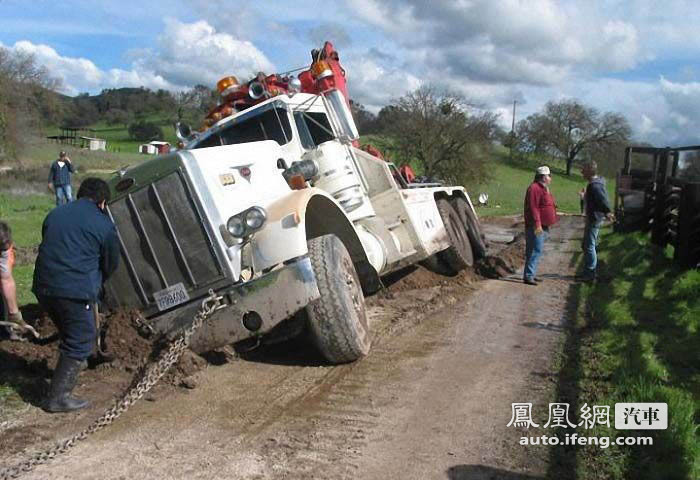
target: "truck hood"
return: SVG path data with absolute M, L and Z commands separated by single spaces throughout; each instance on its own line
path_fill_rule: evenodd
M 208 207 L 214 207 L 222 217 L 227 218 L 253 205 L 264 206 L 290 190 L 277 165 L 277 160 L 284 157 L 284 152 L 275 141 L 265 141 L 192 150 L 181 152 L 183 163 L 190 174 L 196 187 L 210 197 L 204 200 Z

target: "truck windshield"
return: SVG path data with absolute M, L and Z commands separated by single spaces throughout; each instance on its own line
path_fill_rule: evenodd
M 334 137 L 330 124 L 327 117 L 324 113 L 314 112 L 294 112 L 294 118 L 302 145 L 306 149 L 311 149 L 325 142 L 333 139 Z
M 281 108 L 272 108 L 252 117 L 247 118 L 241 121 L 235 121 L 221 130 L 208 136 L 194 146 L 194 148 L 203 148 L 215 146 L 228 145 L 260 141 L 269 140 L 274 140 L 280 145 L 286 145 L 292 138 L 292 131 L 286 110 Z

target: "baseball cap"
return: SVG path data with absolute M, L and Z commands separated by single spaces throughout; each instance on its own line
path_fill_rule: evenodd
M 536 169 L 536 173 L 539 175 L 552 175 L 548 166 L 541 166 Z

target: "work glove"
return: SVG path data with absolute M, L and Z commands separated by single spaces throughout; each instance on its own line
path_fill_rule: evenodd
M 537 226 L 534 232 L 536 236 L 540 236 L 543 232 L 543 228 L 541 226 Z
M 14 324 L 15 324 L 23 329 L 25 329 L 28 325 L 24 320 L 21 312 L 19 311 L 15 313 L 9 313 L 8 316 L 8 321 Z
M 24 340 L 26 339 L 25 335 L 33 336 L 35 338 L 39 338 L 38 332 L 30 325 L 24 321 L 21 312 L 17 312 L 8 314 L 8 321 L 4 324 L 9 326 L 10 340 Z

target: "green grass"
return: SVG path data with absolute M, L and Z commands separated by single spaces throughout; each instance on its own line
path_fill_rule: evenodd
M 474 188 L 469 192 L 476 205 L 479 194 L 484 193 L 488 194 L 488 205 L 476 207 L 480 216 L 498 216 L 522 213 L 525 193 L 528 187 L 533 181 L 536 167 L 541 164 L 535 160 L 515 162 L 509 161 L 507 150 L 496 150 L 496 158 L 492 161 L 490 173 L 491 180 Z M 579 191 L 586 186 L 586 181 L 582 178 L 577 169 L 573 169 L 571 176 L 566 176 L 563 163 L 549 160 L 541 163 L 550 166 L 552 173 L 552 182 L 549 188 L 555 199 L 558 211 L 566 213 L 580 213 Z M 613 186 L 608 185 L 608 192 L 612 202 Z
M 41 226 L 46 215 L 54 205 L 53 197 L 49 195 L 23 195 L 0 193 L 0 218 L 9 224 L 12 230 L 13 240 L 16 246 L 20 248 L 36 247 L 41 242 Z M 34 266 L 31 261 L 23 259 L 20 254 L 14 269 L 13 274 L 17 288 L 17 300 L 20 305 L 36 303 L 36 299 L 31 290 Z
M 511 161 L 507 149 L 495 146 L 488 167 L 490 180 L 482 184 L 465 186 L 475 206 L 480 193 L 486 193 L 489 197 L 487 206 L 476 206 L 479 216 L 502 216 L 522 213 L 525 192 L 534 179 L 535 168 L 543 164 L 549 165 L 552 171 L 553 179 L 550 189 L 556 200 L 558 211 L 565 213 L 580 213 L 580 199 L 578 192 L 588 184 L 580 175 L 578 167 L 574 168 L 570 176 L 565 175 L 565 165 L 563 161 L 530 159 Z M 361 139 L 362 144 L 370 143 L 381 150 L 391 152 L 393 145 L 390 139 L 380 135 L 363 135 Z M 607 186 L 611 202 L 614 191 L 614 183 Z M 418 175 L 422 174 L 414 162 L 409 159 L 408 163 L 412 166 Z
M 0 219 L 7 222 L 10 226 L 12 230 L 13 239 L 16 246 L 21 247 L 28 247 L 37 246 L 41 240 L 41 225 L 45 217 L 48 213 L 55 205 L 53 197 L 49 195 L 15 195 L 4 193 L 0 193 Z
M 606 428 L 589 431 L 591 435 L 653 436 L 654 446 L 595 448 L 582 448 L 578 453 L 576 473 L 579 479 L 700 479 L 700 440 L 698 429 L 700 414 L 700 279 L 700 270 L 681 271 L 672 261 L 672 249 L 660 251 L 651 246 L 647 235 L 636 234 L 604 234 L 599 251 L 613 282 L 581 286 L 580 297 L 586 315 L 580 315 L 571 334 L 577 336 L 581 349 L 577 354 L 580 360 L 577 390 L 579 394 L 578 405 L 610 405 L 621 402 L 668 402 L 669 426 L 668 430 L 622 431 Z

